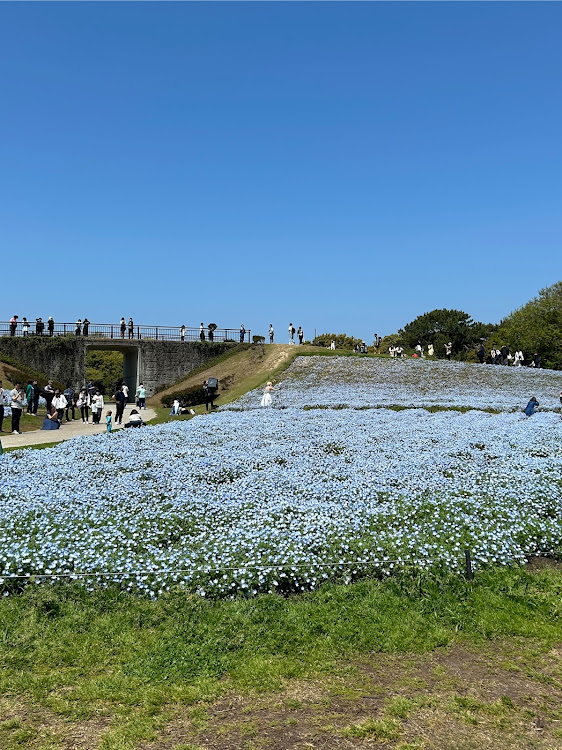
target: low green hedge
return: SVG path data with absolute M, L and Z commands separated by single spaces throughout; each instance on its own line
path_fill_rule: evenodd
M 171 407 L 176 398 L 179 402 L 182 407 L 189 407 L 205 403 L 206 397 L 202 385 L 192 386 L 192 387 L 177 391 L 164 395 L 161 399 L 162 406 L 167 407 Z M 220 396 L 217 392 L 215 399 Z

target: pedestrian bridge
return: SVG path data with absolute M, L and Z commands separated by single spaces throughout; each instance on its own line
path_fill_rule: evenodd
M 205 331 L 205 339 L 201 340 L 198 329 L 188 329 L 191 333 L 182 337 L 181 328 L 151 327 L 153 337 L 146 336 L 146 327 L 139 326 L 134 337 L 128 339 L 128 331 L 122 338 L 119 328 L 114 326 L 118 335 L 111 338 L 111 331 L 90 330 L 87 335 L 56 331 L 50 337 L 46 330 L 42 336 L 31 332 L 24 336 L 20 326 L 13 336 L 1 330 L 5 324 L 0 323 L 0 359 L 4 356 L 62 383 L 80 386 L 85 382 L 86 356 L 89 350 L 106 350 L 122 352 L 124 361 L 123 377 L 132 398 L 140 382 L 144 383 L 149 396 L 179 380 L 190 372 L 235 346 L 239 343 L 239 329 L 217 329 L 212 341 L 208 341 L 208 330 Z M 249 338 L 249 331 L 243 336 Z M 159 337 L 155 338 L 157 328 Z

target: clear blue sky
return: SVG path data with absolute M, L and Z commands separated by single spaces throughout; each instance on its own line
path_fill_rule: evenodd
M 425 311 L 442 307 L 460 308 L 483 322 L 497 321 L 562 276 L 561 259 L 562 3 L 133 3 L 0 3 L 0 236 L 4 266 L 0 319 L 19 316 L 110 322 L 132 315 L 136 322 L 197 326 L 201 321 L 265 332 L 272 321 L 282 342 L 289 322 L 302 325 L 307 337 L 326 331 L 347 332 L 371 341 L 373 332 L 389 334 Z

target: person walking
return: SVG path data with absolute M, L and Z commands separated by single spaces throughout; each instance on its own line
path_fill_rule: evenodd
M 134 323 L 132 317 L 130 317 L 128 323 L 128 338 L 133 340 L 134 336 Z
M 25 316 L 24 316 L 22 320 L 22 335 L 26 338 L 29 334 L 29 330 L 30 326 L 29 322 Z
M 303 343 L 304 333 L 302 328 L 299 324 L 298 332 L 297 330 L 297 335 L 299 339 L 299 345 L 302 345 Z
M 84 318 L 82 325 L 83 335 L 84 337 L 88 337 L 89 333 L 89 329 L 90 321 L 86 318 Z
M 122 388 L 119 388 L 114 395 L 115 404 L 116 404 L 115 424 L 122 424 L 123 415 L 125 407 L 126 401 Z
M 129 399 L 129 389 L 127 385 L 125 384 L 124 383 L 121 387 L 121 389 L 124 395 L 125 400 L 125 404 L 127 404 Z
M 146 408 L 146 390 L 142 382 L 138 386 L 136 393 L 137 399 L 137 404 L 139 409 Z
M 77 337 L 81 335 L 82 329 L 82 321 L 83 320 L 79 319 L 76 321 L 75 328 L 75 334 Z
M 55 324 L 54 320 L 52 316 L 49 316 L 47 323 L 48 334 L 51 338 L 54 334 L 54 330 Z
M 127 325 L 126 327 L 126 322 L 124 317 L 122 317 L 120 321 L 120 328 L 121 338 L 124 339 Z
M 239 337 L 240 343 L 243 343 L 245 339 L 246 330 L 244 324 L 241 324 L 240 328 Z
M 112 413 L 109 409 L 106 414 L 106 434 L 110 434 L 112 430 Z
M 269 327 L 269 336 L 270 344 L 273 344 L 274 342 L 274 329 L 272 324 L 270 324 Z
M 20 422 L 23 410 L 25 395 L 22 389 L 22 385 L 18 382 L 10 393 L 11 399 L 11 412 L 12 414 L 11 421 L 12 434 L 22 434 L 20 428 Z
M 10 336 L 13 337 L 15 336 L 17 327 L 18 315 L 13 315 L 9 322 Z

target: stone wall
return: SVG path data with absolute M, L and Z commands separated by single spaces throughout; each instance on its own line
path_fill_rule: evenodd
M 19 363 L 33 370 L 43 373 L 48 377 L 65 384 L 69 383 L 76 384 L 83 382 L 85 365 L 85 344 L 82 339 L 73 337 L 42 337 L 31 336 L 27 337 L 0 337 L 0 359 L 6 359 L 15 363 Z
M 162 389 L 174 383 L 194 370 L 237 345 L 233 343 L 217 342 L 163 342 L 148 340 L 150 341 L 140 341 L 140 366 L 139 381 L 144 383 L 149 396 Z
M 62 383 L 69 383 L 78 386 L 85 382 L 85 361 L 87 348 L 122 351 L 126 358 L 137 349 L 139 354 L 137 380 L 135 387 L 143 381 L 149 396 L 179 380 L 190 372 L 234 347 L 236 343 L 216 342 L 171 342 L 151 340 L 108 340 L 69 336 L 51 337 L 24 337 L 0 337 L 0 361 L 4 357 L 10 362 L 19 363 Z

